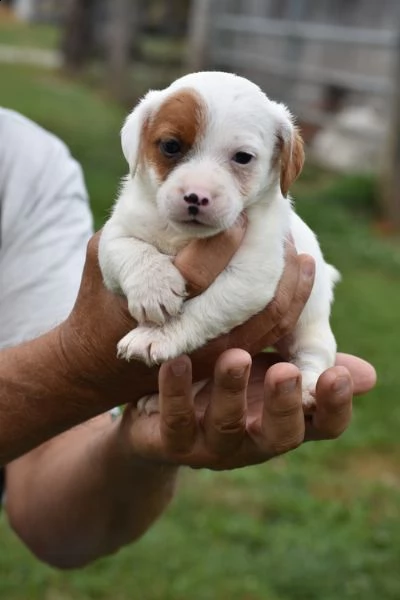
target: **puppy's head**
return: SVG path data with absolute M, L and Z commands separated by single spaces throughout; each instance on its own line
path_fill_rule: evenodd
M 245 79 L 231 74 L 215 72 L 202 72 L 183 77 L 164 90 L 149 92 L 128 117 L 122 130 L 122 147 L 130 168 L 131 176 L 139 178 L 150 197 L 155 198 L 161 217 L 175 228 L 193 237 L 203 237 L 212 235 L 231 226 L 245 208 L 258 201 L 268 201 L 274 191 L 286 196 L 291 184 L 300 172 L 304 161 L 303 144 L 289 112 L 284 106 L 270 100 L 256 85 Z

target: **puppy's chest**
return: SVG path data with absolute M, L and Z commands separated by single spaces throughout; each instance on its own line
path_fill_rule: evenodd
M 132 220 L 129 230 L 129 234 L 134 238 L 145 242 L 155 247 L 159 252 L 170 256 L 174 256 L 192 240 L 187 236 L 180 235 L 172 230 L 172 228 L 163 223 L 159 223 L 154 219 L 149 219 L 142 218 Z
M 187 238 L 183 239 L 177 236 L 160 236 L 155 237 L 153 241 L 154 246 L 163 254 L 171 256 L 176 256 L 180 250 L 181 250 L 191 242 L 195 238 Z

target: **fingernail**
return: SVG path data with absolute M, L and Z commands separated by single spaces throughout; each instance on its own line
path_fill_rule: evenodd
M 277 388 L 280 393 L 285 394 L 291 393 L 296 390 L 298 380 L 295 376 L 295 378 L 289 379 L 277 384 Z
M 347 393 L 350 389 L 350 383 L 347 377 L 338 377 L 334 383 L 332 387 L 332 388 L 335 393 L 342 394 Z
M 244 376 L 246 369 L 246 367 L 237 367 L 239 368 L 234 368 L 229 370 L 229 375 L 233 378 L 238 379 Z
M 311 278 L 314 276 L 315 268 L 315 263 L 312 261 L 308 260 L 303 262 L 302 267 L 302 271 L 303 275 L 307 278 Z
M 174 375 L 177 377 L 183 376 L 187 369 L 187 365 L 185 361 L 181 360 L 176 360 L 178 361 L 173 361 L 170 365 L 170 367 Z

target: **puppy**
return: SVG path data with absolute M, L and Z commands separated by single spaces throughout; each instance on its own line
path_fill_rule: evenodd
M 336 345 L 329 321 L 334 284 L 339 278 L 338 272 L 324 261 L 315 235 L 293 210 L 288 193 L 290 186 L 302 169 L 304 156 L 302 140 L 286 107 L 269 99 L 254 83 L 236 75 L 219 72 L 199 72 L 182 77 L 163 90 L 149 92 L 127 118 L 121 133 L 122 148 L 130 170 L 100 239 L 99 258 L 105 285 L 111 290 L 126 295 L 130 313 L 139 324 L 118 343 L 118 355 L 125 359 L 141 359 L 149 365 L 160 363 L 193 350 L 242 323 L 261 310 L 272 300 L 284 267 L 284 249 L 287 238 L 291 234 L 298 252 L 311 254 L 316 262 L 316 275 L 313 290 L 286 348 L 289 359 L 301 369 L 304 407 L 313 406 L 316 382 L 321 372 L 334 364 Z M 247 215 L 248 225 L 244 241 L 229 265 L 204 293 L 185 302 L 185 281 L 173 263 L 174 255 L 193 239 L 212 236 L 232 226 L 243 212 Z

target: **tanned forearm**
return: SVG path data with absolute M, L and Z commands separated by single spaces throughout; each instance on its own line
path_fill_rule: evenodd
M 80 567 L 103 555 L 112 553 L 141 536 L 164 510 L 173 496 L 177 471 L 176 467 L 145 462 L 131 454 L 121 441 L 118 421 L 112 423 L 109 414 L 101 416 L 62 435 L 9 465 L 7 469 L 7 510 L 12 526 L 24 541 L 39 558 L 59 568 L 71 568 Z
M 122 400 L 118 395 L 118 389 L 115 394 L 101 392 L 101 387 L 94 384 L 96 373 L 89 373 L 90 369 L 81 360 L 78 368 L 72 370 L 63 353 L 63 347 L 60 341 L 60 327 L 55 329 L 37 339 L 0 352 L 0 464 L 5 464 L 63 431 L 107 410 Z M 131 399 L 139 398 L 149 390 L 141 390 L 142 378 L 138 376 L 135 386 L 131 391 Z

